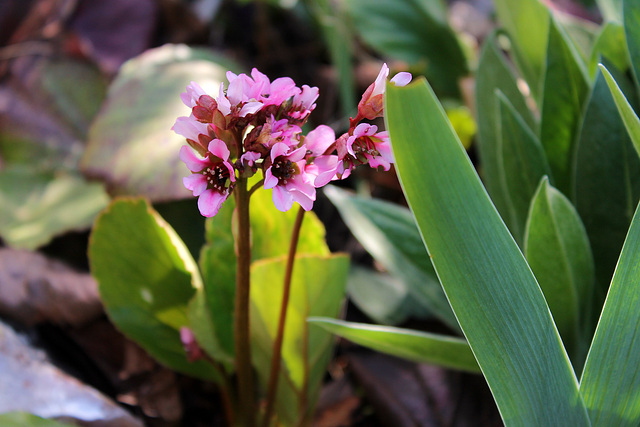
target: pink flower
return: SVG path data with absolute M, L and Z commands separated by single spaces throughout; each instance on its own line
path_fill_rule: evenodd
M 270 156 L 271 164 L 265 172 L 264 189 L 273 189 L 272 198 L 277 209 L 283 212 L 288 211 L 292 206 L 294 201 L 297 202 L 307 211 L 311 209 L 316 197 L 316 190 L 312 182 L 316 178 L 307 169 L 305 158 L 306 152 L 306 148 L 302 147 L 289 152 L 290 147 L 284 143 L 276 143 L 271 150 Z
M 383 65 L 375 81 L 365 91 L 358 105 L 358 116 L 364 118 L 371 120 L 382 116 L 383 110 L 383 98 L 386 88 L 386 80 L 389 74 L 389 69 L 385 62 Z M 411 81 L 411 74 L 406 72 L 400 72 L 390 80 L 397 86 L 404 86 Z
M 193 174 L 182 179 L 186 188 L 192 191 L 194 196 L 198 197 L 198 207 L 202 215 L 206 217 L 211 217 L 216 215 L 220 207 L 230 193 L 231 187 L 228 181 L 235 182 L 235 172 L 232 164 L 228 162 L 230 152 L 224 142 L 218 139 L 213 139 L 208 146 L 208 156 L 203 159 L 196 156 L 188 146 L 183 146 L 180 151 L 180 157 Z
M 249 96 L 261 102 L 266 106 L 271 105 L 280 105 L 286 100 L 300 92 L 300 89 L 296 87 L 295 83 L 291 78 L 287 77 L 278 78 L 272 82 L 270 82 L 269 78 L 255 68 L 253 68 L 251 73 L 254 83 L 248 92 Z
M 194 107 L 201 96 L 206 94 L 204 90 L 203 90 L 197 82 L 191 81 L 187 87 L 185 92 L 181 93 L 181 99 L 186 106 L 190 108 Z
M 336 140 L 334 131 L 331 127 L 324 125 L 320 125 L 311 131 L 310 131 L 304 140 L 304 145 L 311 156 L 312 157 L 317 157 L 324 154 Z
M 377 132 L 377 126 L 364 123 L 360 123 L 354 130 L 352 135 L 340 138 L 337 143 L 338 157 L 340 161 L 337 172 L 343 179 L 349 176 L 351 169 L 360 164 L 364 164 L 368 163 L 372 168 L 377 168 L 381 166 L 384 170 L 389 170 L 391 164 L 394 160 L 389 137 L 387 132 Z
M 290 117 L 297 120 L 305 120 L 316 107 L 315 101 L 316 101 L 319 95 L 319 89 L 316 87 L 310 87 L 307 85 L 302 85 L 302 91 L 293 96 L 292 104 L 287 114 Z

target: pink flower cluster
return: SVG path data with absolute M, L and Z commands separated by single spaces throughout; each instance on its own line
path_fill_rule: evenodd
M 337 138 L 332 128 L 322 124 L 303 136 L 302 127 L 315 107 L 319 88 L 306 86 L 297 87 L 291 78 L 285 77 L 270 81 L 267 76 L 253 68 L 250 75 L 227 72 L 228 86 L 221 84 L 217 98 L 210 96 L 196 82 L 191 82 L 180 98 L 191 111 L 190 117 L 178 117 L 172 129 L 187 140 L 188 145 L 181 148 L 179 156 L 193 174 L 184 178 L 184 185 L 198 197 L 198 206 L 202 215 L 208 217 L 216 215 L 221 205 L 231 193 L 237 180 L 251 176 L 261 170 L 263 178 L 263 188 L 272 190 L 273 203 L 281 211 L 288 211 L 296 201 L 304 210 L 310 210 L 316 198 L 316 189 L 333 180 L 346 178 L 356 166 L 366 164 L 388 170 L 393 159 L 388 132 L 378 132 L 377 126 L 360 122 L 383 116 L 383 97 L 389 72 L 385 63 L 376 80 L 365 92 L 358 106 L 358 116 L 351 118 L 349 131 Z M 411 79 L 410 73 L 399 73 L 390 81 L 399 86 L 407 85 Z

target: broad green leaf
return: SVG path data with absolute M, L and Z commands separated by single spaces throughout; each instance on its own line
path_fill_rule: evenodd
M 25 412 L 9 412 L 0 414 L 0 425 L 7 427 L 73 427 L 75 424 L 64 423 L 54 420 L 44 418 Z
M 480 371 L 469 345 L 464 339 L 407 329 L 343 321 L 318 317 L 308 319 L 312 324 L 317 325 L 339 336 L 377 351 L 421 363 L 437 364 L 444 367 L 476 373 Z
M 332 350 L 333 336 L 322 329 L 313 327 L 306 322 L 309 316 L 337 317 L 343 303 L 349 262 L 346 255 L 311 255 L 297 257 L 294 268 L 282 352 L 283 361 L 276 404 L 276 412 L 283 425 L 297 425 L 300 419 L 308 419 L 312 414 Z M 265 259 L 252 264 L 251 310 L 252 355 L 259 379 L 264 387 L 268 381 L 273 343 L 276 334 L 283 291 L 282 286 L 286 261 L 284 257 L 274 259 Z
M 638 256 L 640 249 L 640 213 L 637 209 L 629 230 L 609 290 L 606 300 L 586 362 L 580 389 L 591 418 L 593 426 L 637 426 L 640 422 L 640 352 L 640 312 L 638 308 L 640 301 L 640 260 Z
M 297 204 L 290 210 L 283 213 L 276 208 L 272 200 L 272 191 L 262 189 L 257 191 L 252 195 L 251 200 L 252 254 L 252 260 L 275 257 L 288 254 L 292 230 L 299 208 Z M 328 255 L 330 252 L 325 240 L 325 227 L 313 212 L 307 212 L 304 217 L 297 249 L 297 254 L 307 254 Z
M 575 190 L 574 203 L 581 217 L 588 234 L 594 257 L 597 282 L 600 290 L 600 296 L 596 302 L 601 304 L 608 286 L 636 205 L 640 196 L 640 162 L 627 133 L 603 74 L 599 71 L 591 94 L 587 104 L 576 149 L 575 160 Z M 622 74 L 617 73 L 616 78 L 627 97 L 633 93 L 633 86 Z
M 219 376 L 212 366 L 202 361 L 191 363 L 187 360 L 179 335 L 179 328 L 190 325 L 187 316 L 187 305 L 202 283 L 195 262 L 182 242 L 175 233 L 143 199 L 120 199 L 111 203 L 97 220 L 90 239 L 89 252 L 91 271 L 98 283 L 101 297 L 107 313 L 112 321 L 123 333 L 136 342 L 161 363 L 173 369 L 193 376 L 215 381 Z
M 544 294 L 558 329 L 577 369 L 581 368 L 592 333 L 590 327 L 584 335 L 584 328 L 588 318 L 595 278 L 594 273 L 593 258 L 586 231 L 577 212 L 569 200 L 561 193 L 550 185 L 546 176 L 541 182 L 532 201 L 526 230 L 524 252 L 528 262 Z
M 90 183 L 75 174 L 60 174 L 56 175 L 15 168 L 0 171 L 0 234 L 5 242 L 12 247 L 30 249 L 35 249 L 47 243 L 54 237 L 69 231 L 86 229 L 90 227 L 97 214 L 108 204 L 109 199 L 102 185 L 98 183 Z
M 589 63 L 589 74 L 593 79 L 597 72 L 597 66 L 604 58 L 620 70 L 627 70 L 630 65 L 626 45 L 625 31 L 622 25 L 614 22 L 608 22 L 603 26 L 599 35 L 594 44 Z
M 45 63 L 41 83 L 46 94 L 50 97 L 53 107 L 62 119 L 70 125 L 81 139 L 85 140 L 90 123 L 97 113 L 105 97 L 107 89 L 107 81 L 96 66 L 81 61 L 65 60 L 56 60 Z
M 601 64 L 600 67 L 608 85 L 621 118 L 630 137 L 634 147 L 640 155 L 640 120 L 622 91 L 609 71 Z
M 445 292 L 491 390 L 506 425 L 590 425 L 578 390 L 577 381 L 543 295 L 521 252 L 496 211 L 430 87 L 423 79 L 404 87 L 388 86 L 386 96 L 386 118 L 396 160 L 396 166 L 404 191 Z
M 531 199 L 536 191 L 540 179 L 545 175 L 550 175 L 550 169 L 542 147 L 536 136 L 530 129 L 509 101 L 502 93 L 498 91 L 500 126 L 499 143 L 501 147 L 499 158 L 505 177 L 506 188 L 515 216 L 515 220 L 511 228 L 514 239 L 521 245 L 524 238 L 526 223 Z
M 583 108 L 583 104 L 588 95 L 589 85 L 585 68 L 574 47 L 557 23 L 552 18 L 549 32 L 546 68 L 543 87 L 540 132 L 540 140 L 545 151 L 553 174 L 555 186 L 566 194 L 570 194 L 573 160 L 574 144 Z
M 116 78 L 109 88 L 106 101 L 90 128 L 87 147 L 80 164 L 83 171 L 90 176 L 97 177 L 107 182 L 111 192 L 115 194 L 144 195 L 156 201 L 169 200 L 188 197 L 189 193 L 182 184 L 182 178 L 188 174 L 188 170 L 180 160 L 177 152 L 186 140 L 170 130 L 177 117 L 190 115 L 189 109 L 183 105 L 180 96 L 191 80 L 196 81 L 209 93 L 217 93 L 226 71 L 237 67 L 205 50 L 192 49 L 184 45 L 166 45 L 148 51 L 124 64 Z
M 613 21 L 619 23 L 623 23 L 622 14 L 622 7 L 623 0 L 595 0 L 604 18 L 608 21 Z
M 541 98 L 541 92 L 546 60 L 549 31 L 549 25 L 550 13 L 540 0 L 495 0 L 495 6 L 499 21 L 504 27 L 509 35 L 512 42 L 515 62 L 529 86 L 533 97 L 538 100 Z
M 467 73 L 466 59 L 456 36 L 447 23 L 446 6 L 442 0 L 408 0 L 399 2 L 395 0 L 379 0 L 374 2 L 367 0 L 347 0 L 346 5 L 354 25 L 365 43 L 391 58 L 407 62 L 412 65 L 425 67 L 423 73 L 433 82 L 434 88 L 439 95 L 445 97 L 460 97 L 458 80 Z
M 476 110 L 478 118 L 478 131 L 477 144 L 484 183 L 495 205 L 508 227 L 512 230 L 517 227 L 514 211 L 507 190 L 503 165 L 499 158 L 502 152 L 499 144 L 500 132 L 500 120 L 499 111 L 500 105 L 495 95 L 497 90 L 503 93 L 509 100 L 515 109 L 532 131 L 537 132 L 537 126 L 528 108 L 524 97 L 518 88 L 515 75 L 497 45 L 497 34 L 493 33 L 485 42 L 480 59 L 476 79 Z
M 326 187 L 325 193 L 338 209 L 343 219 L 354 235 L 363 246 L 388 272 L 402 281 L 410 296 L 454 330 L 458 329 L 457 322 L 435 273 L 421 239 L 413 217 L 408 209 L 382 201 L 353 196 L 335 187 Z
M 622 2 L 621 8 L 623 9 L 624 28 L 626 39 L 626 44 L 636 84 L 640 86 L 640 2 L 637 0 L 617 0 L 619 4 Z

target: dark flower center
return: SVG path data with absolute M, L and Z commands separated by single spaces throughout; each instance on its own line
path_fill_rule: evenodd
M 208 187 L 216 190 L 222 193 L 227 190 L 227 180 L 229 179 L 230 175 L 228 168 L 224 166 L 221 162 L 207 168 L 202 172 L 206 179 L 208 183 Z
M 279 179 L 280 184 L 286 184 L 288 180 L 298 172 L 298 168 L 296 164 L 287 159 L 278 158 L 273 164 L 271 168 L 271 172 L 275 177 Z

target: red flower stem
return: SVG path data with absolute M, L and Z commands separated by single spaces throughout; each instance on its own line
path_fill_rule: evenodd
M 287 261 L 283 286 L 283 294 L 278 325 L 277 334 L 273 346 L 270 373 L 267 389 L 266 404 L 262 426 L 269 427 L 274 406 L 277 396 L 277 391 L 279 376 L 281 365 L 281 356 L 285 327 L 287 311 L 290 294 L 292 276 L 299 237 L 305 211 L 300 207 L 293 227 Z
M 245 427 L 255 427 L 255 408 L 252 365 L 251 359 L 249 311 L 250 293 L 250 270 L 251 258 L 250 233 L 249 193 L 247 189 L 247 178 L 239 178 L 234 191 L 236 199 L 237 231 L 236 240 L 237 256 L 236 287 L 234 317 L 235 360 L 240 408 L 238 415 Z

